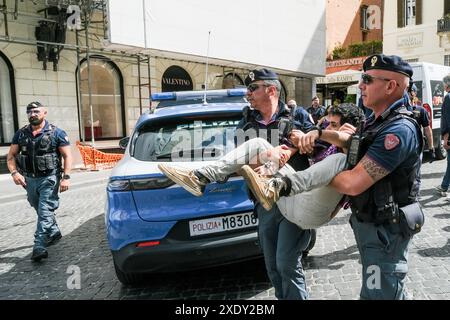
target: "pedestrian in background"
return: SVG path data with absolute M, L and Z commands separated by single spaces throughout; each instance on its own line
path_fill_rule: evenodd
M 26 108 L 29 124 L 16 132 L 13 138 L 7 157 L 7 166 L 16 185 L 20 185 L 26 190 L 28 202 L 37 212 L 37 225 L 34 237 L 34 245 L 31 260 L 38 262 L 42 259 L 48 257 L 47 247 L 57 242 L 62 236 L 55 217 L 55 211 L 59 205 L 58 191 L 63 192 L 68 190 L 70 183 L 70 172 L 72 164 L 72 158 L 68 136 L 64 131 L 51 124 L 45 119 L 47 115 L 47 110 L 40 102 L 31 102 Z
M 300 110 L 302 111 L 297 111 L 297 115 L 299 113 L 304 116 L 306 109 L 302 106 L 298 106 L 296 101 L 292 99 L 287 102 L 287 105 L 289 108 L 291 110 L 295 108 Z M 309 116 L 309 120 L 313 125 L 314 121 L 312 117 L 309 113 L 306 112 Z
M 450 150 L 449 142 L 450 128 L 450 95 L 448 94 L 450 91 L 450 75 L 447 75 L 443 80 L 444 85 L 444 89 L 447 94 L 445 95 L 442 107 L 441 126 L 441 133 L 443 141 L 443 145 L 446 150 Z M 445 174 L 442 181 L 440 185 L 436 187 L 437 191 L 444 197 L 446 196 L 450 183 L 450 158 L 447 154 L 447 166 Z
M 317 124 L 320 119 L 325 116 L 326 111 L 325 107 L 320 105 L 320 101 L 317 95 L 312 98 L 312 104 L 307 110 L 310 115 L 311 113 L 312 119 L 313 117 L 314 124 Z
M 417 86 L 412 82 L 409 87 L 406 101 L 409 105 L 409 108 L 413 113 L 414 118 L 420 126 L 425 138 L 427 139 L 427 143 L 429 148 L 430 162 L 431 163 L 435 160 L 436 156 L 435 154 L 433 138 L 433 134 L 430 122 L 430 118 L 428 112 L 421 105 L 420 101 L 417 96 Z M 417 193 L 419 197 L 421 182 L 421 164 L 423 157 L 423 151 L 420 156 L 421 161 L 419 165 L 418 170 L 416 177 L 417 185 L 416 183 Z

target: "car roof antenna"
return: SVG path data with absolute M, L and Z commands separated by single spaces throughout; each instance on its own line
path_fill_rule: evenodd
M 207 105 L 207 85 L 208 71 L 209 53 L 210 43 L 210 39 L 211 31 L 208 31 L 208 41 L 206 59 L 205 75 L 204 88 L 204 94 L 203 105 Z

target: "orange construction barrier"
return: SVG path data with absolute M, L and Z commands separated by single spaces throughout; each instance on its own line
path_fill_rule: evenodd
M 113 153 L 106 153 L 98 150 L 89 145 L 83 145 L 81 142 L 77 141 L 76 144 L 83 160 L 84 165 L 86 169 L 91 169 L 95 170 L 102 169 L 108 169 L 114 167 L 118 161 L 122 159 L 123 154 Z

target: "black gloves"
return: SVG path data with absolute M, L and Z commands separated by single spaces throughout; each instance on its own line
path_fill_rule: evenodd
M 430 154 L 430 159 L 429 163 L 433 163 L 436 159 L 436 155 L 434 147 L 433 149 L 431 149 L 429 150 Z

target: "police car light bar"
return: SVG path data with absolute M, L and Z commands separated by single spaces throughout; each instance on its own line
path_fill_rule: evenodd
M 180 101 L 189 100 L 204 99 L 205 91 L 183 91 L 181 92 L 171 92 L 153 93 L 151 96 L 151 100 L 154 101 L 173 100 Z M 215 98 L 232 97 L 244 97 L 247 93 L 247 88 L 236 88 L 238 89 L 233 89 L 211 90 L 207 91 L 206 94 L 207 99 Z

